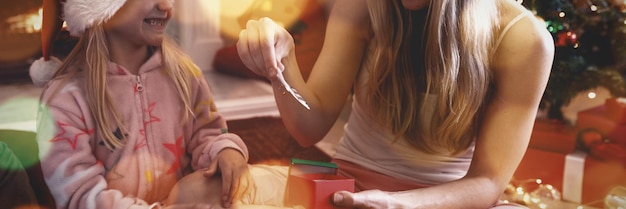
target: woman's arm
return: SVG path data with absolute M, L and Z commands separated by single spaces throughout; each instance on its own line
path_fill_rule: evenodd
M 323 47 L 307 81 L 304 80 L 298 67 L 294 49 L 293 39 L 286 30 L 277 26 L 268 19 L 248 22 L 246 29 L 241 32 L 239 41 L 237 45 L 240 56 L 247 67 L 258 74 L 268 77 L 272 84 L 276 101 L 284 123 L 288 130 L 301 145 L 310 146 L 322 139 L 334 123 L 341 111 L 350 92 L 362 60 L 367 41 L 368 13 L 364 0 L 343 0 L 336 2 L 329 18 Z M 277 80 L 276 73 L 277 69 L 284 69 L 284 74 L 288 83 L 299 92 L 311 107 L 310 111 L 301 106 L 297 101 L 288 94 Z
M 495 90 L 493 98 L 488 104 L 476 143 L 474 156 L 469 170 L 466 176 L 458 180 L 427 188 L 400 192 L 387 192 L 372 190 L 354 194 L 348 193 L 340 193 L 336 195 L 344 198 L 343 203 L 362 208 L 488 208 L 494 204 L 505 189 L 524 154 L 527 147 L 537 111 L 538 106 L 548 80 L 554 52 L 552 39 L 542 24 L 536 22 L 530 18 L 526 18 L 512 27 L 503 40 L 495 56 L 493 65 L 495 80 Z
M 554 47 L 552 37 L 546 29 L 544 24 L 530 16 L 516 24 L 504 37 L 494 57 L 493 69 L 495 80 L 495 89 L 494 96 L 487 107 L 486 111 L 477 140 L 473 160 L 466 178 L 484 178 L 492 183 L 495 193 L 491 197 L 500 196 L 513 175 L 527 148 L 539 105 L 547 84 L 554 57 Z

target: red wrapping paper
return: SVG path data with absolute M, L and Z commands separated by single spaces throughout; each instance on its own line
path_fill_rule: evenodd
M 623 163 L 626 167 L 626 147 L 616 143 L 611 142 L 611 141 L 604 138 L 601 133 L 594 130 L 589 130 L 585 131 L 581 131 L 579 134 L 581 142 L 581 148 L 588 153 L 597 158 L 606 161 L 615 161 Z
M 342 190 L 354 192 L 354 179 L 345 178 L 334 174 L 326 174 L 317 173 L 313 174 L 309 174 L 289 175 L 288 179 L 287 190 L 285 191 L 291 191 L 286 194 L 285 201 L 285 206 L 302 206 L 308 209 L 332 209 L 339 208 L 332 204 L 331 199 L 334 192 Z
M 605 103 L 607 111 L 607 115 L 610 119 L 619 124 L 625 125 L 626 123 L 626 98 L 608 98 Z
M 621 124 L 610 119 L 608 115 L 607 106 L 603 105 L 585 110 L 579 112 L 576 123 L 576 128 L 580 130 L 594 129 L 600 132 L 604 137 L 608 139 L 613 143 L 619 144 L 622 146 L 626 147 L 626 124 Z
M 529 143 L 529 147 L 538 149 L 560 153 L 570 153 L 574 151 L 576 147 L 576 138 L 577 132 L 576 127 L 557 120 L 544 119 L 538 118 L 540 119 L 536 119 Z

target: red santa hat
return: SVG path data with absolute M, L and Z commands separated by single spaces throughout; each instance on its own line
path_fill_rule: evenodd
M 31 65 L 29 72 L 34 84 L 38 86 L 44 86 L 60 67 L 61 61 L 51 56 L 54 41 L 58 35 L 62 27 L 64 20 L 67 25 L 67 29 L 72 36 L 79 37 L 84 33 L 86 29 L 98 24 L 108 21 L 124 4 L 127 0 L 43 0 L 43 9 L 41 35 L 42 45 L 42 57 Z

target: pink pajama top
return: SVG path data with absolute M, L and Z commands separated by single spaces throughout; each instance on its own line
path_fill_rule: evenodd
M 132 74 L 121 66 L 114 63 L 109 64 L 106 89 L 128 132 L 123 132 L 113 124 L 109 124 L 117 137 L 124 136 L 124 146 L 113 150 L 107 148 L 103 140 L 103 135 L 96 125 L 88 106 L 84 76 L 81 72 L 65 83 L 58 79 L 50 81 L 47 88 L 42 95 L 42 101 L 38 118 L 38 139 L 43 173 L 58 208 L 148 208 L 150 204 L 165 200 L 176 182 L 184 176 L 192 171 L 208 167 L 218 152 L 226 148 L 235 148 L 248 158 L 248 150 L 239 136 L 227 132 L 226 120 L 218 113 L 208 85 L 201 72 L 196 72 L 191 87 L 193 116 L 182 122 L 182 115 L 186 110 L 179 98 L 175 86 L 163 69 L 161 63 L 161 54 L 158 49 L 151 58 L 141 66 L 137 76 Z M 58 89 L 57 94 L 52 94 Z

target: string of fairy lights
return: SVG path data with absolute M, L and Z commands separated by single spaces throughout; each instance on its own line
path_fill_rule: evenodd
M 541 209 L 559 209 L 564 208 L 563 204 L 567 204 L 569 208 L 584 209 L 597 208 L 601 207 L 605 209 L 622 209 L 626 208 L 626 187 L 622 186 L 615 186 L 606 194 L 605 198 L 577 204 L 578 203 L 569 203 L 563 202 L 560 191 L 550 184 L 546 184 L 540 179 L 529 179 L 518 182 L 512 181 L 508 186 L 505 192 L 507 198 L 503 201 L 508 202 L 512 202 L 524 205 L 534 209 L 534 208 Z

